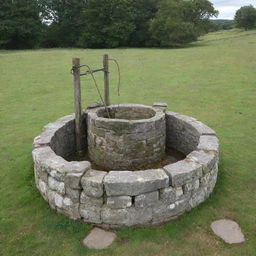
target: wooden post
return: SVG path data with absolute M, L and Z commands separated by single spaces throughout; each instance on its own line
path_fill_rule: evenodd
M 81 121 L 82 121 L 81 116 L 81 96 L 80 77 L 80 59 L 78 58 L 73 58 L 72 61 L 73 67 L 73 71 L 74 91 L 74 96 L 75 116 L 75 129 L 76 143 L 76 147 L 78 154 L 81 154 L 82 150 L 82 129 L 81 131 L 82 126 Z
M 109 106 L 110 105 L 109 92 L 109 63 L 108 56 L 106 53 L 103 57 L 103 61 L 104 75 L 104 102 L 106 106 Z

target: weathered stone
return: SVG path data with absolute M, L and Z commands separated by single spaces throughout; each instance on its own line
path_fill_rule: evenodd
M 216 151 L 217 153 L 219 150 L 219 145 L 218 138 L 215 136 L 202 135 L 201 137 L 200 135 L 199 143 L 197 147 L 198 151 L 199 150 Z
M 51 189 L 58 192 L 59 193 L 63 195 L 65 194 L 65 186 L 63 182 L 56 181 L 55 179 L 50 176 L 48 178 L 48 184 L 50 188 Z
M 63 204 L 63 197 L 61 195 L 54 191 L 50 190 L 48 190 L 47 195 L 49 202 L 49 203 L 52 208 L 56 208 L 55 207 L 61 208 Z
M 171 204 L 175 202 L 176 200 L 176 190 L 172 187 L 171 186 L 160 190 L 160 200 L 167 204 Z
M 73 189 L 68 186 L 66 186 L 66 194 L 74 203 L 78 203 L 80 200 L 80 198 L 81 190 L 77 189 Z
M 153 103 L 153 107 L 157 110 L 157 109 L 161 109 L 160 110 L 165 112 L 168 107 L 167 103 L 158 102 L 154 102 L 156 103 Z
M 187 192 L 193 191 L 198 189 L 200 185 L 200 183 L 199 179 L 195 179 L 197 180 L 188 183 L 183 186 L 184 193 L 189 193 Z
M 194 161 L 203 165 L 203 172 L 206 173 L 212 170 L 215 166 L 218 161 L 218 158 L 216 153 L 209 151 L 210 152 L 198 151 L 193 151 L 186 157 L 193 160 Z
M 101 197 L 102 198 L 98 198 L 87 196 L 84 192 L 83 190 L 80 197 L 80 203 L 90 206 L 95 207 L 101 207 L 103 204 L 103 198 Z
M 185 184 L 201 177 L 202 175 L 202 166 L 199 164 L 194 162 L 187 159 L 174 163 L 169 165 L 164 166 L 164 168 L 163 168 L 169 176 L 170 177 L 170 181 L 172 186 L 181 186 Z
M 129 196 L 115 196 L 113 197 L 107 197 L 107 206 L 114 209 L 117 209 L 131 207 L 132 205 L 132 198 Z
M 206 194 L 204 188 L 200 188 L 202 189 L 199 189 L 192 194 L 192 196 L 189 201 L 189 205 L 193 208 L 195 207 L 204 201 L 206 197 Z
M 153 210 L 152 217 L 153 215 L 152 223 L 153 225 L 162 223 L 170 220 L 175 218 L 185 212 L 187 205 L 187 200 L 183 199 L 181 200 L 179 200 L 174 203 L 170 204 L 166 204 L 166 202 L 161 201 L 160 200 L 158 204 L 154 205 Z
M 167 147 L 171 147 L 176 149 L 187 155 L 188 154 L 192 151 L 196 149 L 199 140 L 200 134 L 196 128 L 190 123 L 197 120 L 196 119 L 183 115 L 173 112 L 166 112 L 166 141 Z
M 198 131 L 199 134 L 200 132 L 200 135 L 216 135 L 215 131 L 213 130 L 209 127 L 201 122 L 197 120 L 193 120 L 195 121 L 188 122 Z
M 48 183 L 48 175 L 47 171 L 43 170 L 42 169 L 39 165 L 35 164 L 34 169 L 34 171 L 38 178 L 39 178 L 46 183 Z
M 218 170 L 216 167 L 216 169 L 211 171 L 210 174 L 211 174 L 208 185 L 207 186 L 207 191 L 206 193 L 208 197 L 210 193 L 212 193 L 213 190 L 217 181 Z
M 210 179 L 211 175 L 210 173 L 206 173 L 200 180 L 201 184 L 203 187 L 207 187 Z
M 161 188 L 164 188 L 168 186 L 169 181 L 168 177 L 162 169 L 150 169 L 152 170 L 138 171 L 111 171 L 105 176 L 104 183 L 106 192 L 108 196 L 112 196 L 127 195 L 132 196 L 137 195 L 148 192 L 151 192 Z
M 154 205 L 155 204 L 156 204 L 159 199 L 159 192 L 157 191 L 153 191 L 153 192 L 142 194 L 139 195 L 135 197 L 135 207 L 141 207 L 141 208 L 145 207 L 149 207 Z
M 116 237 L 115 233 L 111 232 L 107 232 L 101 229 L 97 228 L 93 228 L 83 241 L 83 244 L 87 247 L 91 249 L 104 249 L 108 247 L 113 243 L 116 238 Z
M 70 162 L 70 167 L 69 167 L 71 172 L 66 175 L 65 178 L 65 184 L 74 189 L 81 189 L 81 179 L 85 172 L 89 170 L 91 168 L 91 164 L 87 161 L 84 161 L 80 162 Z
M 40 191 L 44 194 L 46 194 L 47 190 L 47 186 L 45 182 L 41 180 L 40 179 L 38 184 L 39 184 Z
M 77 220 L 81 218 L 79 211 L 79 203 L 73 203 L 71 199 L 67 197 L 66 197 L 63 199 L 62 208 L 57 208 L 57 212 L 61 213 L 70 218 L 74 220 Z
M 40 179 L 39 178 L 37 185 L 37 187 L 41 194 L 43 198 L 47 201 L 48 201 L 47 194 L 47 193 L 49 189 L 47 185 L 47 183 L 46 183 Z
M 122 226 L 123 226 L 144 225 L 149 223 L 151 221 L 152 217 L 152 212 L 151 208 L 137 208 L 131 207 L 123 209 L 112 209 L 107 207 L 103 207 L 102 210 L 102 215 L 101 213 L 103 223 L 110 224 L 114 224 Z
M 51 142 L 51 140 L 54 135 L 55 131 L 49 130 L 44 131 L 42 134 L 41 134 L 38 136 L 34 138 L 33 144 L 33 148 L 36 148 L 44 146 L 49 146 Z
M 111 228 L 119 228 L 129 226 L 158 224 L 172 219 L 200 204 L 210 195 L 216 183 L 218 171 L 218 141 L 213 130 L 193 118 L 170 112 L 166 113 L 167 122 L 165 126 L 165 114 L 155 107 L 154 111 L 159 113 L 158 119 L 148 116 L 148 123 L 143 120 L 135 120 L 134 130 L 131 130 L 132 126 L 129 119 L 119 124 L 110 133 L 108 128 L 118 121 L 114 119 L 101 117 L 95 121 L 87 117 L 87 113 L 83 113 L 82 126 L 86 131 L 85 120 L 94 125 L 93 129 L 88 132 L 92 135 L 87 142 L 97 144 L 106 148 L 106 140 L 113 140 L 108 146 L 116 150 L 104 157 L 101 153 L 94 152 L 96 157 L 112 164 L 117 163 L 123 167 L 127 165 L 140 165 L 137 150 L 143 155 L 145 163 L 150 164 L 157 161 L 158 152 L 164 153 L 165 136 L 163 132 L 167 128 L 166 144 L 188 154 L 187 159 L 167 166 L 163 169 L 136 171 L 112 171 L 108 173 L 100 171 L 92 170 L 89 162 L 69 162 L 64 159 L 67 155 L 75 151 L 75 129 L 74 115 L 46 126 L 43 138 L 39 140 L 32 153 L 34 164 L 36 185 L 42 195 L 52 208 L 72 219 L 78 219 L 83 218 L 84 221 L 104 227 Z M 114 108 L 110 107 L 110 114 L 118 118 L 127 117 L 136 118 L 143 114 L 143 107 L 135 108 L 126 108 L 116 113 Z M 136 146 L 129 142 L 133 139 L 137 142 Z M 110 123 L 99 126 L 105 120 Z M 124 136 L 120 130 L 127 132 Z M 127 160 L 124 159 L 124 154 L 128 156 Z M 121 140 L 125 142 L 122 147 Z
M 182 187 L 175 187 L 176 199 L 176 200 L 180 198 L 183 194 L 183 190 Z
M 103 182 L 104 176 L 108 173 L 101 171 L 94 170 L 90 170 L 82 177 L 81 182 L 84 192 L 86 195 L 94 197 L 101 197 L 103 194 Z
M 65 177 L 70 170 L 69 171 L 69 166 L 68 162 L 61 157 L 56 155 L 51 148 L 47 146 L 48 147 L 43 147 L 34 149 L 32 152 L 33 159 L 37 166 L 40 166 L 41 170 L 46 171 L 55 179 L 60 182 L 64 182 Z
M 160 135 L 164 137 L 166 133 L 165 114 L 161 111 L 157 111 L 151 107 L 133 104 L 133 105 L 122 104 L 120 105 L 113 105 L 107 108 L 103 107 L 92 111 L 88 111 L 88 116 L 89 118 L 87 122 L 88 132 L 88 149 L 89 157 L 98 165 L 114 170 L 122 170 L 139 168 L 148 163 L 145 153 L 147 150 L 153 152 L 156 160 L 160 160 L 164 156 L 165 146 L 165 140 L 159 140 Z M 149 139 L 154 143 L 145 143 Z M 157 146 L 160 150 L 155 150 Z M 104 129 L 108 132 L 103 133 Z
M 223 239 L 226 243 L 230 244 L 241 243 L 245 241 L 245 238 L 241 230 L 241 229 L 237 223 L 231 220 L 223 219 L 215 221 L 211 224 L 211 228 L 214 233 L 219 237 Z
M 88 206 L 87 204 L 80 204 L 80 214 L 82 218 L 83 218 L 85 222 L 98 224 L 102 223 L 101 216 L 101 208 L 92 206 Z

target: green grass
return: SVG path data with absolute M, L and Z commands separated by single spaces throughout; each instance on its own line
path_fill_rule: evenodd
M 149 255 L 195 255 L 234 256 L 241 255 L 256 256 L 256 135 L 256 86 L 256 35 L 235 30 L 210 34 L 189 48 L 179 49 L 122 49 L 100 50 L 66 49 L 11 51 L 0 51 L 0 201 L 0 255 L 48 255 L 111 255 L 116 256 Z M 34 137 L 40 133 L 43 126 L 66 114 L 73 112 L 73 101 L 72 78 L 70 71 L 72 57 L 81 57 L 81 63 L 89 64 L 93 68 L 99 68 L 102 63 L 102 56 L 105 52 L 117 59 L 121 68 L 121 96 L 117 97 L 116 88 L 117 79 L 115 66 L 111 63 L 111 103 L 125 103 L 130 102 L 151 104 L 156 101 L 168 102 L 169 110 L 195 117 L 212 127 L 217 132 L 221 145 L 221 157 L 219 177 L 215 190 L 210 199 L 197 208 L 177 220 L 160 227 L 150 228 L 129 228 L 117 232 L 118 240 L 108 249 L 101 251 L 90 250 L 83 247 L 81 241 L 92 227 L 82 222 L 74 222 L 52 211 L 36 190 L 34 183 L 31 153 L 31 144 Z M 246 237 L 246 242 L 239 245 L 227 245 L 215 236 L 210 229 L 210 222 L 221 218 L 231 218 L 239 223 Z M 89 76 L 82 78 L 83 106 L 100 100 Z M 96 74 L 97 81 L 102 86 L 102 74 Z M 214 39 L 230 38 L 223 40 Z

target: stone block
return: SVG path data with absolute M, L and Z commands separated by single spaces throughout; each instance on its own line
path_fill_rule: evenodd
M 101 207 L 103 204 L 103 198 L 101 197 L 99 198 L 91 197 L 85 194 L 83 190 L 80 197 L 80 203 L 87 205 L 91 207 Z
M 171 147 L 175 148 L 183 153 L 187 155 L 197 147 L 200 135 L 199 131 L 191 124 L 192 122 L 196 121 L 196 119 L 183 115 L 173 112 L 166 112 L 166 143 L 167 147 Z
M 38 164 L 34 164 L 34 171 L 38 178 L 39 178 L 46 183 L 48 183 L 48 175 L 47 171 L 43 170 L 42 169 Z
M 32 151 L 32 153 L 33 159 L 37 166 L 40 166 L 41 170 L 49 172 L 48 173 L 48 174 L 58 181 L 63 182 L 64 182 L 65 177 L 69 171 L 69 166 L 68 162 L 61 157 L 56 155 L 50 147 L 46 146 L 46 147 L 37 148 Z
M 81 179 L 85 172 L 89 170 L 91 167 L 91 166 L 90 162 L 86 161 L 82 161 L 80 162 L 71 162 L 69 163 L 69 167 L 70 173 L 68 173 L 65 177 L 65 184 L 74 189 L 80 189 L 82 188 L 81 183 Z
M 62 208 L 57 208 L 57 212 L 63 214 L 68 217 L 74 220 L 78 220 L 81 219 L 80 213 L 79 210 L 79 203 L 73 203 L 72 200 L 67 197 L 64 197 L 62 205 Z
M 178 216 L 185 212 L 186 209 L 188 204 L 188 201 L 184 199 L 180 200 L 179 200 L 174 203 L 169 204 L 165 203 L 167 202 L 161 201 L 153 207 L 152 220 L 152 224 L 154 225 L 163 223 L 171 220 L 177 218 L 177 216 Z
M 133 207 L 131 207 L 123 209 L 112 209 L 107 207 L 103 207 L 101 215 L 103 223 L 109 224 L 113 224 L 123 226 L 144 225 L 149 224 L 152 218 L 152 209 L 150 208 L 142 208 L 136 209 Z
M 199 143 L 197 147 L 198 150 L 202 150 L 211 151 L 219 152 L 219 142 L 217 137 L 215 136 L 206 135 L 202 135 L 201 137 L 200 135 Z
M 199 135 L 216 135 L 215 131 L 213 130 L 209 127 L 201 122 L 197 120 L 194 120 L 189 122 L 198 132 L 199 133 L 201 134 Z
M 118 209 L 131 207 L 132 205 L 132 198 L 129 196 L 114 196 L 112 197 L 107 197 L 107 203 L 106 201 L 107 206 L 113 209 Z
M 83 218 L 85 222 L 98 224 L 102 223 L 101 216 L 101 208 L 92 206 L 88 206 L 87 204 L 80 204 L 80 214 L 82 218 Z
M 55 131 L 53 130 L 47 130 L 45 131 L 38 136 L 34 138 L 33 145 L 34 150 L 36 148 L 45 146 L 49 146 L 54 135 Z
M 80 198 L 81 190 L 77 189 L 70 188 L 69 186 L 66 186 L 66 193 L 67 197 L 69 197 L 74 203 L 78 203 L 80 200 Z
M 167 187 L 169 184 L 169 178 L 162 169 L 150 169 L 152 170 L 136 171 L 111 171 L 105 176 L 104 183 L 105 188 L 107 196 L 116 196 L 127 195 L 132 196 L 154 191 L 158 189 Z
M 172 187 L 171 186 L 160 190 L 160 200 L 167 204 L 171 204 L 175 202 L 176 200 L 176 190 Z
M 152 206 L 157 203 L 157 202 L 159 199 L 159 190 L 148 193 L 142 194 L 135 196 L 135 207 L 143 208 Z
M 64 182 L 60 182 L 55 180 L 55 179 L 50 176 L 48 178 L 48 184 L 50 188 L 51 189 L 58 192 L 60 194 L 64 195 L 65 193 L 65 187 Z
M 49 189 L 47 185 L 47 183 L 46 183 L 40 179 L 38 181 L 37 189 L 38 188 L 43 198 L 47 201 L 48 201 L 47 194 L 48 189 Z
M 215 167 L 218 162 L 218 158 L 217 154 L 211 151 L 207 152 L 203 151 L 199 151 L 195 150 L 197 151 L 193 151 L 186 157 L 193 160 L 194 161 L 203 165 L 203 172 L 205 173 L 209 172 Z
M 181 197 L 183 194 L 183 190 L 181 186 L 180 187 L 176 187 L 174 188 L 176 196 L 176 200 L 180 198 L 181 198 Z
M 189 201 L 189 205 L 193 208 L 195 207 L 204 201 L 206 197 L 206 194 L 204 188 L 200 188 L 202 189 L 198 189 L 194 194 L 193 192 L 192 196 Z
M 163 168 L 170 178 L 170 182 L 172 186 L 180 186 L 185 185 L 185 184 L 201 177 L 202 175 L 202 167 L 200 164 L 196 163 L 195 162 L 188 159 L 184 159 L 186 160 L 179 161 L 175 163 L 167 165 Z
M 200 184 L 200 183 L 199 179 L 197 179 L 193 181 L 188 183 L 183 186 L 184 193 L 186 193 L 197 190 L 199 188 Z
M 155 108 L 157 112 L 159 109 L 160 111 L 164 111 L 165 112 L 168 107 L 167 103 L 157 102 L 153 103 L 154 110 Z
M 61 195 L 54 191 L 50 190 L 47 191 L 47 196 L 50 206 L 55 209 L 56 207 L 58 208 L 62 208 L 63 204 L 63 199 L 64 199 Z
M 103 171 L 91 170 L 90 170 L 82 177 L 81 182 L 82 186 L 85 194 L 89 196 L 96 197 L 101 197 L 103 194 L 103 180 L 105 176 L 107 173 Z

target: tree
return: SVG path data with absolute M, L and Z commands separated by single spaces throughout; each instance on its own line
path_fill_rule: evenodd
M 131 34 L 129 41 L 129 45 L 132 46 L 141 47 L 149 45 L 151 40 L 151 35 L 149 31 L 149 22 L 155 15 L 157 11 L 157 6 L 160 1 L 161 0 L 135 0 L 137 1 L 133 1 L 134 15 L 134 24 L 135 28 Z
M 207 32 L 207 30 L 210 25 L 209 18 L 218 14 L 211 3 L 207 0 L 189 0 L 185 1 L 181 0 L 164 0 L 159 4 L 158 11 L 155 16 L 150 23 L 150 31 L 155 42 L 156 46 L 168 47 L 172 47 L 181 46 L 196 40 L 199 36 Z
M 79 40 L 79 47 L 102 48 L 111 48 L 128 45 L 128 41 L 132 32 L 134 31 L 135 27 L 133 20 L 134 20 L 134 9 L 132 4 L 133 0 L 88 0 L 85 8 L 83 12 L 83 19 L 85 23 L 82 33 Z
M 43 12 L 42 14 L 45 22 L 50 21 L 50 23 L 44 29 L 43 37 L 42 41 L 42 45 L 46 47 L 76 47 L 79 37 L 82 32 L 86 22 L 82 19 L 82 15 L 87 1 L 85 0 L 48 0 L 39 0 L 40 5 Z
M 256 8 L 255 8 L 251 5 L 247 6 L 244 6 L 242 7 L 238 10 L 237 11 L 235 15 L 235 19 L 236 25 L 237 27 L 246 29 L 246 30 L 254 28 L 256 25 Z
M 0 11 L 0 48 L 13 49 L 31 48 L 36 47 L 39 43 L 40 38 L 41 34 L 42 25 L 40 17 L 40 9 L 38 5 L 36 0 L 1 0 L 0 3 L 1 6 Z

